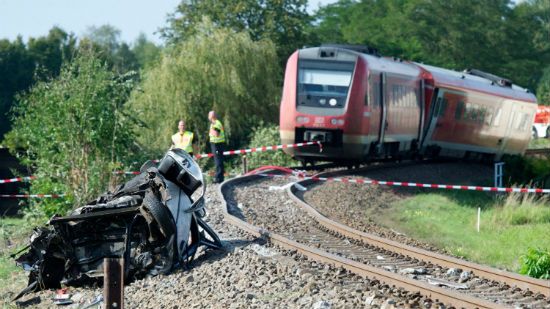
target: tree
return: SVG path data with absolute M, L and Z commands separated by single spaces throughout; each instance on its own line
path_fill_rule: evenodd
M 155 61 L 156 61 L 160 58 L 161 48 L 155 45 L 153 42 L 149 41 L 144 33 L 140 33 L 140 34 L 133 44 L 132 50 L 139 64 L 140 68 L 145 68 L 146 69 L 153 65 Z
M 268 39 L 275 43 L 280 61 L 284 61 L 296 49 L 308 43 L 308 35 L 306 31 L 311 19 L 306 10 L 307 0 L 244 0 L 228 1 L 206 0 L 188 0 L 180 3 L 175 12 L 168 17 L 169 27 L 162 29 L 162 35 L 172 43 L 191 37 L 197 30 L 197 26 L 201 21 L 203 17 L 208 17 L 215 25 L 231 29 L 238 32 L 248 31 L 253 41 Z
M 134 139 L 132 133 L 133 122 L 121 113 L 122 107 L 133 87 L 132 79 L 127 76 L 121 76 L 114 73 L 90 50 L 81 50 L 73 61 L 64 65 L 59 76 L 54 79 L 37 83 L 32 89 L 23 95 L 19 96 L 14 111 L 13 129 L 7 134 L 6 139 L 11 150 L 25 149 L 25 153 L 20 153 L 24 164 L 33 168 L 37 179 L 32 182 L 30 189 L 31 193 L 64 193 L 69 196 L 64 200 L 44 200 L 36 201 L 39 210 L 48 215 L 67 209 L 74 203 L 79 205 L 104 191 L 107 184 L 114 180 L 112 170 L 122 162 L 130 161 Z
M 537 97 L 539 104 L 544 105 L 550 105 L 550 66 L 549 66 L 547 67 L 546 67 L 540 80 L 537 89 Z
M 260 121 L 273 122 L 277 119 L 277 109 L 280 90 L 278 86 L 281 76 L 273 44 L 267 40 L 253 42 L 247 33 L 237 33 L 231 30 L 216 27 L 212 22 L 206 20 L 197 26 L 195 35 L 182 41 L 163 54 L 158 65 L 145 72 L 140 91 L 135 91 L 129 106 L 129 112 L 144 122 L 147 127 L 139 131 L 139 142 L 154 155 L 159 155 L 170 146 L 170 137 L 177 129 L 177 121 L 181 118 L 185 119 L 187 128 L 193 131 L 201 146 L 206 143 L 207 129 L 207 112 L 213 108 L 219 114 L 232 144 L 239 144 L 247 139 L 250 129 Z
M 89 45 L 102 55 L 102 58 L 106 61 L 119 73 L 124 73 L 130 71 L 134 71 L 139 69 L 139 64 L 135 55 L 126 42 L 120 42 L 120 30 L 110 25 L 103 25 L 98 27 L 92 26 L 88 28 L 81 41 L 81 45 Z
M 57 76 L 59 74 L 63 61 L 69 61 L 71 60 L 76 48 L 76 38 L 73 34 L 69 34 L 59 27 L 53 27 L 46 36 L 35 38 L 30 37 L 27 44 L 29 53 L 36 65 L 42 78 L 48 78 Z
M 9 129 L 9 123 L 7 113 L 11 107 L 14 95 L 19 91 L 26 89 L 31 85 L 33 79 L 34 69 L 34 62 L 20 36 L 15 41 L 11 42 L 8 40 L 0 40 L 0 142 L 2 137 Z
M 317 23 L 313 33 L 319 37 L 319 42 L 327 41 L 368 45 L 379 49 L 382 55 L 393 56 L 457 70 L 468 68 L 476 68 L 508 78 L 518 84 L 533 89 L 541 75 L 541 70 L 549 60 L 550 53 L 538 38 L 550 32 L 546 31 L 550 14 L 547 0 L 531 0 L 515 6 L 508 0 L 365 0 L 361 1 L 341 0 L 336 3 L 320 9 L 316 15 Z

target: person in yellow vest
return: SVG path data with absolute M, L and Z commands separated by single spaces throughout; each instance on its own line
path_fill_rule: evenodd
M 180 120 L 178 124 L 178 132 L 171 136 L 172 144 L 172 148 L 179 148 L 189 153 L 193 157 L 193 140 L 194 136 L 193 132 L 187 131 L 185 129 L 185 120 Z
M 212 152 L 214 156 L 216 171 L 213 182 L 216 183 L 220 183 L 224 181 L 224 175 L 223 156 L 225 140 L 225 133 L 224 128 L 220 120 L 218 120 L 216 113 L 213 111 L 209 111 L 208 118 L 210 122 L 209 135 L 209 139 L 211 147 Z

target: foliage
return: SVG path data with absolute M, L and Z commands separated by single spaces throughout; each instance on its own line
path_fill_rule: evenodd
M 9 130 L 9 122 L 7 118 L 7 113 L 13 104 L 15 94 L 21 91 L 27 90 L 34 82 L 34 81 L 53 77 L 58 75 L 63 60 L 71 59 L 75 49 L 76 39 L 58 27 L 53 27 L 46 36 L 35 38 L 30 38 L 26 46 L 21 37 L 18 38 L 12 42 L 8 40 L 0 40 L 0 141 L 4 134 Z
M 536 158 L 524 157 L 516 155 L 507 155 L 503 157 L 502 161 L 505 162 L 504 169 L 506 183 L 507 185 L 520 184 L 525 185 L 527 184 L 539 187 L 544 187 L 550 184 L 550 158 L 547 157 L 543 158 Z
M 469 260 L 511 270 L 519 269 L 519 263 L 518 258 L 530 247 L 550 247 L 549 223 L 528 223 L 519 225 L 505 224 L 495 219 L 503 209 L 499 200 L 487 204 L 481 212 L 480 232 L 477 232 L 477 209 L 474 204 L 464 204 L 458 202 L 465 200 L 450 198 L 437 192 L 427 194 L 417 194 L 384 209 L 377 208 L 366 220 L 373 220 L 416 239 L 430 243 Z
M 265 39 L 271 40 L 276 46 L 279 59 L 284 61 L 294 50 L 303 46 L 308 40 L 307 30 L 311 19 L 306 10 L 307 0 L 244 0 L 228 1 L 206 0 L 181 1 L 174 14 L 168 17 L 169 27 L 162 29 L 162 35 L 173 43 L 190 38 L 201 28 L 196 26 L 201 24 L 203 17 L 208 17 L 215 25 L 233 30 L 237 32 L 247 31 L 255 42 Z
M 31 193 L 67 193 L 67 200 L 49 199 L 44 199 L 32 202 L 46 215 L 69 209 L 73 201 L 77 206 L 106 190 L 106 184 L 114 183 L 115 177 L 111 172 L 122 162 L 129 161 L 133 155 L 132 146 L 134 139 L 132 132 L 133 122 L 121 112 L 123 104 L 127 99 L 134 84 L 131 75 L 120 76 L 109 70 L 92 50 L 81 50 L 73 62 L 64 65 L 58 78 L 36 84 L 28 93 L 19 97 L 14 110 L 13 129 L 6 136 L 7 143 L 13 153 L 18 149 L 25 149 L 25 153 L 19 153 L 22 163 L 34 169 L 37 180 L 32 182 L 30 189 Z
M 511 193 L 506 196 L 498 209 L 499 211 L 494 213 L 493 220 L 496 224 L 505 225 L 517 225 L 550 223 L 550 207 L 548 207 L 548 198 L 544 196 L 542 197 L 538 195 L 532 194 Z
M 550 250 L 537 249 L 533 248 L 529 248 L 526 254 L 520 257 L 521 264 L 520 273 L 536 278 L 543 279 L 550 279 Z
M 537 88 L 537 99 L 540 105 L 550 105 L 550 66 L 549 66 L 545 68 Z
M 546 0 L 534 0 L 515 6 L 508 0 L 434 0 L 367 0 L 363 1 L 342 0 L 319 10 L 315 16 L 318 25 L 312 29 L 319 42 L 333 42 L 363 44 L 378 48 L 383 55 L 393 56 L 458 70 L 469 68 L 476 68 L 509 78 L 518 84 L 534 89 L 544 67 L 550 59 L 550 50 L 537 38 L 548 26 L 548 11 L 543 4 Z
M 138 60 L 128 44 L 120 41 L 120 30 L 108 24 L 97 27 L 92 26 L 88 28 L 81 41 L 80 44 L 86 48 L 93 48 L 100 57 L 105 61 L 116 71 L 120 73 L 123 73 L 134 70 L 138 70 L 139 66 Z
M 140 34 L 133 44 L 132 52 L 134 53 L 137 61 L 142 69 L 147 69 L 153 65 L 160 57 L 161 49 L 153 43 L 149 41 L 144 33 L 140 33 Z
M 3 217 L 0 221 L 0 303 L 4 306 L 1 308 L 13 308 L 9 304 L 17 293 L 26 286 L 27 280 L 25 273 L 22 268 L 16 265 L 13 259 L 9 256 L 25 246 L 28 241 L 28 237 L 36 222 L 30 222 L 24 219 L 16 218 L 9 218 Z M 44 224 L 43 220 L 40 224 Z M 15 308 L 15 304 L 12 306 Z
M 231 30 L 216 27 L 206 19 L 197 29 L 197 34 L 179 43 L 163 54 L 159 64 L 146 72 L 140 90 L 134 92 L 129 107 L 130 113 L 143 122 L 146 128 L 138 132 L 140 144 L 153 155 L 161 154 L 170 146 L 170 137 L 177 129 L 177 121 L 181 118 L 185 120 L 187 129 L 193 131 L 200 146 L 206 145 L 208 125 L 207 114 L 209 110 L 215 110 L 224 125 L 231 146 L 235 146 L 248 138 L 249 130 L 261 121 L 274 122 L 277 118 L 277 103 L 280 90 L 277 86 L 281 77 L 273 44 L 265 39 L 254 43 L 246 33 L 237 33 Z
M 290 156 L 281 151 L 275 152 L 260 152 L 252 154 L 248 156 L 248 165 L 250 170 L 266 165 L 289 166 L 294 163 Z M 266 125 L 260 124 L 260 126 L 254 128 L 251 134 L 250 143 L 249 147 L 257 147 L 262 146 L 277 145 L 281 143 L 279 132 L 279 127 L 275 125 Z

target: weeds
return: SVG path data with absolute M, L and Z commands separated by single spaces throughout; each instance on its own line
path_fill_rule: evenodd
M 498 205 L 493 214 L 493 222 L 497 224 L 510 225 L 541 224 L 550 223 L 550 206 L 548 205 L 549 199 L 545 196 L 538 196 L 534 194 L 515 193 L 511 193 Z
M 529 248 L 526 254 L 520 257 L 521 264 L 520 273 L 527 275 L 531 277 L 542 279 L 550 279 L 550 250 L 545 250 L 539 249 Z

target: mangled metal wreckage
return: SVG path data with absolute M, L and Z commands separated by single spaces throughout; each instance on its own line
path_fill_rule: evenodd
M 215 249 L 221 248 L 221 243 L 217 235 L 204 221 L 204 197 L 206 186 L 199 166 L 187 153 L 179 149 L 169 151 L 155 168 L 152 162 L 145 163 L 140 170 L 140 174 L 121 186 L 112 193 L 106 193 L 94 201 L 73 211 L 69 216 L 54 216 L 47 227 L 35 229 L 25 253 L 16 259 L 25 269 L 30 270 L 29 284 L 16 298 L 32 291 L 50 288 L 59 288 L 61 284 L 77 286 L 101 281 L 103 274 L 103 258 L 108 257 L 123 257 L 125 261 L 125 278 L 130 280 L 148 275 L 166 274 L 176 267 L 191 262 L 200 245 Z

